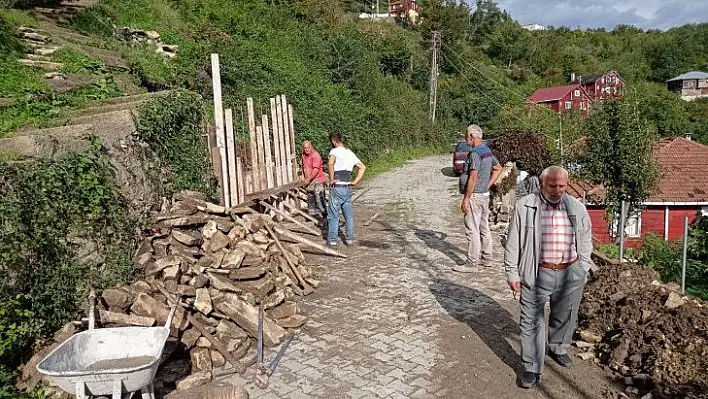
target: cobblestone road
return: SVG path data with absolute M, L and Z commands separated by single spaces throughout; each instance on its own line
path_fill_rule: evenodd
M 506 285 L 501 266 L 501 246 L 495 241 L 497 267 L 480 269 L 478 273 L 461 275 L 452 271 L 451 267 L 464 259 L 466 242 L 460 225 L 459 196 L 455 191 L 456 179 L 444 174 L 449 157 L 435 157 L 417 161 L 373 179 L 369 184 L 370 189 L 356 206 L 357 247 L 341 249 L 349 254 L 348 259 L 318 258 L 312 262 L 323 264 L 321 285 L 315 292 L 299 303 L 311 319 L 293 341 L 266 389 L 259 389 L 251 381 L 252 371 L 243 376 L 252 398 L 517 398 L 521 397 L 578 398 L 602 397 L 612 390 L 608 377 L 596 366 L 576 359 L 574 367 L 566 370 L 549 363 L 540 388 L 528 391 L 516 388 L 516 369 L 519 363 L 517 320 L 519 311 Z M 361 224 L 376 211 L 383 215 L 366 228 Z M 274 356 L 275 348 L 267 354 Z

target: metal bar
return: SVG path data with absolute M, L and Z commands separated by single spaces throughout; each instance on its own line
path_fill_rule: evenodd
M 686 268 L 687 264 L 687 254 L 688 232 L 688 217 L 684 217 L 684 228 L 682 256 L 682 268 L 681 289 L 682 293 L 685 293 Z
M 619 259 L 620 265 L 623 260 L 624 254 L 624 231 L 626 219 L 626 213 L 625 202 L 624 199 L 621 203 L 621 213 L 620 220 L 618 226 L 620 236 L 619 249 Z
M 275 358 L 271 362 L 266 373 L 268 376 L 272 375 L 290 343 L 295 335 L 292 332 L 286 339 L 286 340 L 278 352 Z
M 257 366 L 262 369 L 263 365 L 263 307 L 262 302 L 259 306 L 258 320 L 257 333 Z

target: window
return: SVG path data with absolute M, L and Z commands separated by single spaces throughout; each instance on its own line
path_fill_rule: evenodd
M 565 109 L 568 110 L 572 109 L 572 102 L 568 101 L 566 102 L 565 103 Z
M 574 90 L 574 96 L 576 97 L 580 97 L 580 90 Z
M 585 108 L 585 103 L 583 102 L 582 101 L 579 105 L 579 109 L 582 110 L 586 109 Z
M 641 211 L 637 211 L 637 212 L 629 216 L 626 221 L 625 226 L 625 231 L 624 233 L 625 237 L 632 238 L 641 237 Z M 614 237 L 619 237 L 617 226 L 618 226 L 620 215 L 616 214 L 613 222 L 612 231 Z
M 704 216 L 708 216 L 708 207 L 702 207 L 701 210 L 701 215 Z

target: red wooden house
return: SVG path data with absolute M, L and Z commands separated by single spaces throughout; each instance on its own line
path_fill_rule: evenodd
M 641 237 L 653 232 L 667 240 L 681 240 L 683 233 L 684 217 L 689 217 L 689 223 L 695 223 L 697 213 L 708 214 L 708 147 L 685 138 L 669 138 L 659 141 L 654 147 L 654 156 L 661 172 L 661 176 L 657 188 L 644 203 L 644 207 L 639 214 L 628 216 L 625 231 L 629 246 L 635 246 L 641 242 Z M 593 226 L 593 235 L 601 243 L 616 243 L 615 228 L 610 231 L 606 218 L 606 210 L 604 204 L 605 188 L 582 181 L 571 181 L 568 188 L 568 193 L 586 202 Z
M 575 111 L 582 113 L 586 117 L 590 111 L 591 105 L 591 101 L 585 89 L 580 84 L 572 84 L 572 85 L 552 87 L 537 89 L 532 96 L 526 100 L 526 104 L 542 104 L 549 107 L 560 114 Z
M 389 13 L 394 14 L 402 13 L 405 14 L 412 10 L 418 13 L 420 12 L 419 7 L 417 4 L 416 0 L 406 0 L 400 1 L 391 2 L 389 6 Z
M 576 77 L 574 73 L 571 76 L 571 84 L 579 84 L 583 86 L 592 101 L 600 101 L 618 98 L 622 98 L 624 96 L 625 86 L 624 80 L 620 77 L 619 73 L 613 70 L 602 74 L 593 75 L 585 77 L 581 76 Z

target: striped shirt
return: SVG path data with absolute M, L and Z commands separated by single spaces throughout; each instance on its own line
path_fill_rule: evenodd
M 540 259 L 542 263 L 551 263 L 555 264 L 571 262 L 577 257 L 577 253 L 575 243 L 575 236 L 573 227 L 568 217 L 565 205 L 563 201 L 556 205 L 548 203 L 542 195 L 541 218 L 542 237 L 541 240 L 541 254 Z

